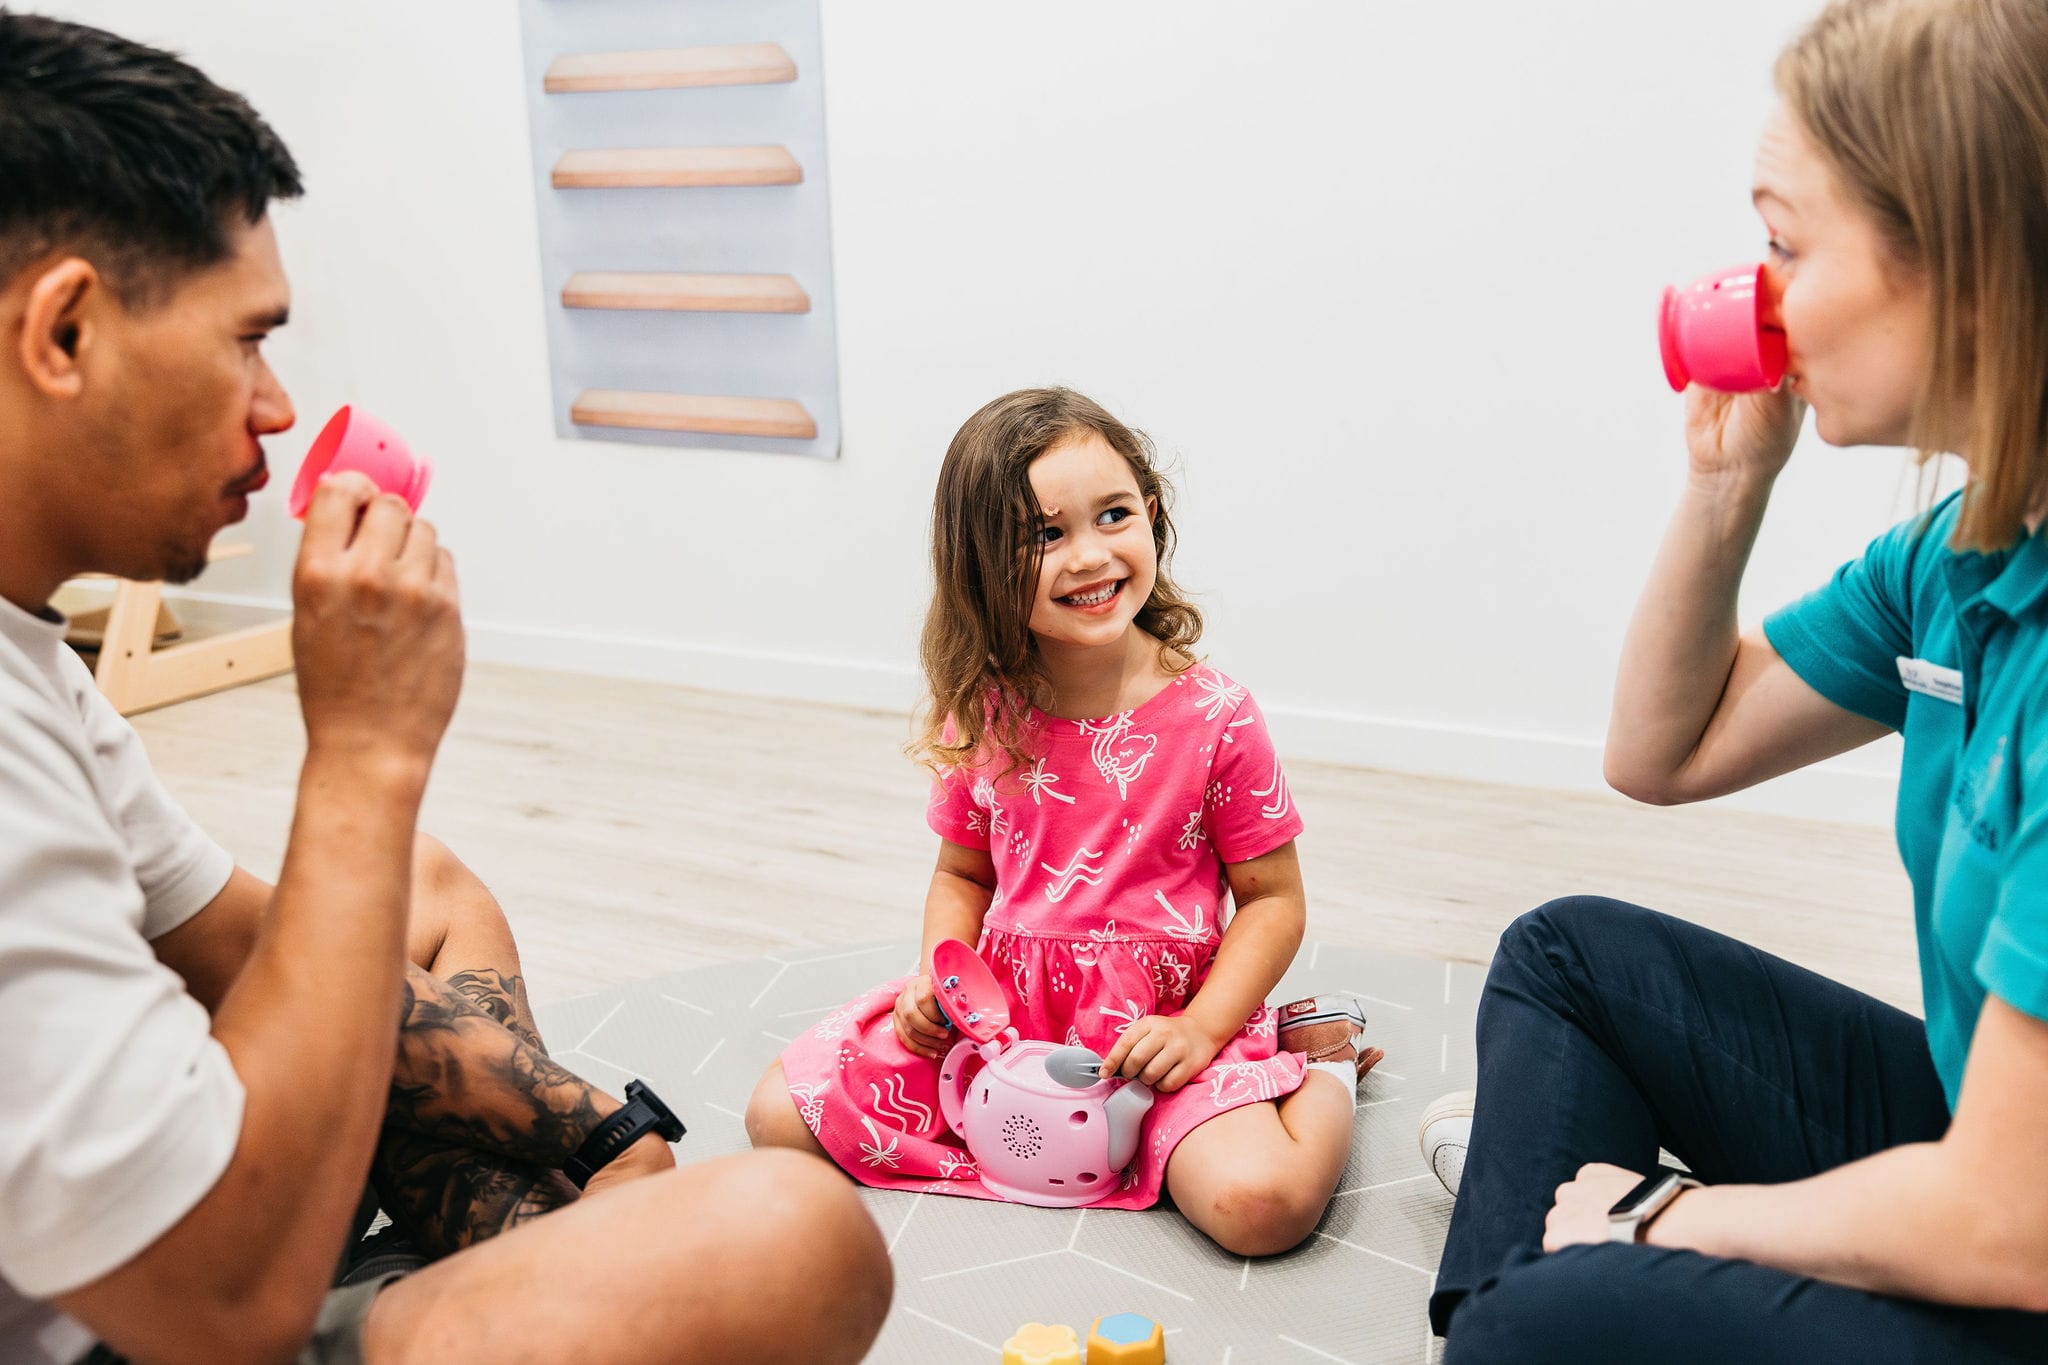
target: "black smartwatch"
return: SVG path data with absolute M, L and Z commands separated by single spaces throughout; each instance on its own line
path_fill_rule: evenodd
M 651 1132 L 659 1133 L 664 1140 L 672 1143 L 682 1138 L 686 1131 L 683 1124 L 654 1092 L 638 1079 L 628 1082 L 625 1105 L 601 1121 L 563 1166 L 563 1172 L 580 1190 L 599 1171 L 642 1137 Z

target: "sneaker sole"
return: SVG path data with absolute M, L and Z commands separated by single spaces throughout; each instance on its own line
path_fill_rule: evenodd
M 1323 1010 L 1313 1014 L 1285 1019 L 1281 1026 L 1282 1032 L 1303 1025 L 1342 1019 L 1349 1021 L 1362 1031 L 1367 1026 L 1368 1021 L 1361 1002 L 1356 996 L 1346 992 L 1325 993 L 1340 998 L 1343 1002 L 1339 1008 Z

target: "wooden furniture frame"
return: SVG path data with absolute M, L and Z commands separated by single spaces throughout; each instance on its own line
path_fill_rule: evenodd
M 129 715 L 292 671 L 291 617 L 209 637 L 155 648 L 163 585 L 91 574 L 90 579 L 115 584 L 95 671 L 96 685 L 121 714 Z M 246 556 L 253 550 L 249 545 L 215 546 L 209 553 L 209 562 Z

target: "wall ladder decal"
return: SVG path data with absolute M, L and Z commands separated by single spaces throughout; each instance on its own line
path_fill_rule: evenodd
M 520 0 L 556 431 L 564 437 L 629 444 L 698 446 L 836 457 L 841 440 L 817 0 L 762 0 L 715 10 L 663 0 L 608 0 L 602 5 Z
M 600 53 L 560 57 L 551 63 L 544 78 L 544 90 L 548 93 L 604 92 L 793 82 L 798 70 L 788 53 L 776 42 L 726 46 Z

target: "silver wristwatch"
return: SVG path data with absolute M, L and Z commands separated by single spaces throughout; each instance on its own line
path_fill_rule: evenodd
M 1609 1242 L 1638 1243 L 1651 1223 L 1685 1190 L 1699 1188 L 1702 1183 L 1676 1171 L 1659 1168 L 1640 1182 L 1611 1207 L 1608 1213 Z

